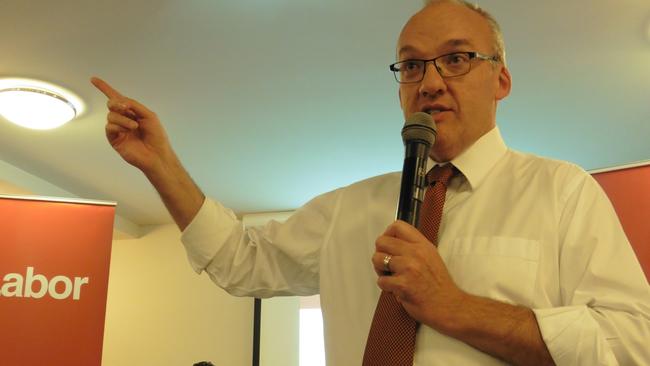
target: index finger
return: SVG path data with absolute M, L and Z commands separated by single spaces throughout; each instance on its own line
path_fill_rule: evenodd
M 415 227 L 401 220 L 398 220 L 389 225 L 383 235 L 393 237 L 404 240 L 410 242 L 416 242 L 428 239 Z
M 99 90 L 109 99 L 121 99 L 125 97 L 116 90 L 110 86 L 107 82 L 97 77 L 91 77 L 91 83 Z

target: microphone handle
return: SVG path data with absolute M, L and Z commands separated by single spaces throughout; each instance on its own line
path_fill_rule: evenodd
M 420 207 L 424 199 L 424 195 L 426 190 L 426 171 L 428 156 L 430 149 L 430 145 L 420 141 L 411 141 L 405 145 L 405 158 L 402 173 L 400 193 L 397 214 L 397 219 L 408 223 L 417 228 L 418 224 Z

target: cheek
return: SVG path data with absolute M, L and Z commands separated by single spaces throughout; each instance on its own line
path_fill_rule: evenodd
M 477 117 L 485 114 L 489 106 L 490 96 L 489 98 L 490 92 L 484 85 L 479 84 L 467 89 L 457 95 L 457 99 L 461 107 L 461 114 L 468 117 L 473 120 Z
M 409 110 L 413 108 L 417 105 L 417 96 L 418 94 L 417 89 L 412 86 L 406 85 L 400 85 L 398 94 L 399 96 L 400 105 L 405 113 Z

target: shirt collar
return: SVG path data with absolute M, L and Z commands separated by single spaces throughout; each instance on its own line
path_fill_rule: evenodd
M 498 127 L 494 128 L 482 136 L 472 145 L 462 153 L 450 162 L 465 176 L 473 191 L 477 188 L 487 174 L 507 151 L 507 147 L 503 140 Z M 428 163 L 428 169 L 431 169 L 437 162 L 429 158 Z

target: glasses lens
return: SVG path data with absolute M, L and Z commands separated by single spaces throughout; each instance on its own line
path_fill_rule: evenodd
M 470 71 L 470 56 L 466 53 L 453 53 L 455 54 L 446 55 L 441 57 L 436 60 L 436 64 L 442 76 L 456 76 L 464 74 Z
M 424 70 L 424 62 L 419 60 L 407 60 L 395 64 L 393 70 L 398 81 L 402 83 L 414 82 L 421 81 Z

